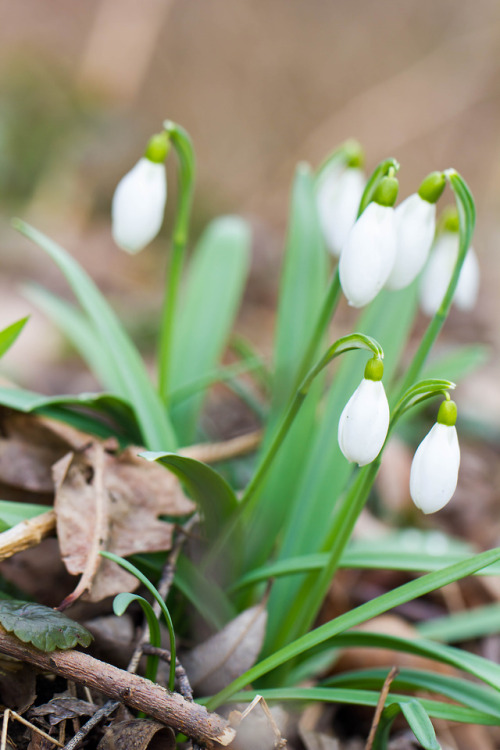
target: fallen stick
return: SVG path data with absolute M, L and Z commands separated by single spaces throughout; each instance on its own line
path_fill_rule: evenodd
M 170 692 L 164 688 L 141 677 L 100 661 L 85 653 L 76 650 L 58 651 L 47 653 L 40 651 L 5 632 L 0 632 L 0 652 L 31 664 L 43 670 L 66 678 L 98 691 L 110 698 L 117 700 L 134 709 L 143 711 L 148 715 L 193 739 L 201 745 L 212 745 L 216 742 L 226 747 L 233 741 L 236 733 L 226 720 L 217 714 L 208 712 L 204 707 L 186 700 L 179 694 Z

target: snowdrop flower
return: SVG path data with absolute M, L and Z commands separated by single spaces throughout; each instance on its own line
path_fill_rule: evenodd
M 336 257 L 340 256 L 341 250 L 356 219 L 365 184 L 365 177 L 361 167 L 361 153 L 356 153 L 345 167 L 334 166 L 326 171 L 320 179 L 317 196 L 317 204 L 320 223 L 328 250 Z
M 351 306 L 361 307 L 369 303 L 379 292 L 387 281 L 395 261 L 397 244 L 395 219 L 393 206 L 397 196 L 398 183 L 395 177 L 390 176 L 383 179 L 375 192 L 374 198 L 358 219 L 350 231 L 340 257 L 339 267 L 340 279 L 343 291 Z
M 363 380 L 345 406 L 339 421 L 338 432 L 338 442 L 343 455 L 350 461 L 363 466 L 373 461 L 380 452 L 384 444 L 388 432 L 390 414 L 388 402 L 381 379 L 383 374 L 383 364 L 381 360 L 375 357 L 367 362 Z
M 421 307 L 424 313 L 432 317 L 439 308 L 450 282 L 457 259 L 459 240 L 458 232 L 445 229 L 436 240 L 428 263 L 422 276 L 419 293 Z M 475 251 L 471 246 L 468 251 L 462 267 L 453 300 L 454 304 L 464 312 L 472 309 L 477 299 L 479 287 L 479 265 Z
M 386 288 L 394 290 L 402 289 L 411 283 L 422 269 L 427 260 L 434 237 L 436 225 L 436 203 L 442 194 L 446 184 L 446 179 L 444 174 L 440 172 L 433 172 L 422 183 L 418 192 L 410 196 L 395 209 L 397 240 L 397 250 L 395 262 L 386 284 Z
M 457 483 L 460 459 L 460 450 L 455 426 L 457 415 L 457 409 L 454 401 L 448 400 L 441 404 L 436 423 L 418 447 L 411 466 L 410 483 L 410 493 L 415 505 L 426 514 L 436 512 L 446 505 L 453 495 L 455 491 Z
M 117 245 L 130 253 L 137 253 L 153 240 L 160 230 L 163 220 L 167 194 L 166 172 L 164 163 L 169 147 L 168 135 L 165 133 L 151 137 L 145 154 L 129 172 L 120 181 L 114 193 L 112 204 L 112 234 Z

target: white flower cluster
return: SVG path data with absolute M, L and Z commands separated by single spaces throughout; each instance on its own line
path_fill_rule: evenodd
M 410 285 L 424 268 L 420 286 L 420 299 L 422 310 L 431 317 L 438 310 L 450 282 L 458 253 L 458 222 L 449 222 L 434 241 L 436 230 L 436 203 L 445 188 L 445 175 L 440 172 L 431 173 L 422 183 L 418 192 L 410 196 L 394 209 L 397 194 L 397 181 L 389 176 L 382 181 L 372 200 L 356 221 L 356 216 L 363 190 L 363 175 L 360 168 L 335 169 L 320 185 L 318 192 L 318 211 L 326 243 L 332 253 L 340 257 L 339 271 L 342 288 L 350 306 L 361 307 L 372 301 L 382 288 L 398 290 Z M 474 250 L 470 247 L 463 265 L 453 301 L 462 310 L 471 310 L 477 298 L 479 283 L 479 268 Z
M 456 405 L 449 399 L 441 404 L 436 423 L 418 447 L 411 466 L 410 485 L 410 494 L 416 506 L 426 514 L 438 511 L 450 500 L 456 490 L 460 460 L 460 452 L 455 424 L 457 415 Z M 390 417 L 389 405 L 382 382 L 383 366 L 381 359 L 374 358 L 367 363 L 363 380 L 345 406 L 339 421 L 338 434 L 339 445 L 344 456 L 350 461 L 362 466 L 374 461 L 384 446 L 388 432 Z

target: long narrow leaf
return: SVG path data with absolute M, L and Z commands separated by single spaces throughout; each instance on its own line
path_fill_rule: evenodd
M 234 492 L 222 476 L 209 466 L 197 460 L 176 454 L 155 452 L 145 452 L 139 455 L 149 461 L 158 461 L 177 476 L 187 489 L 193 500 L 197 503 L 204 518 L 208 539 L 215 533 L 223 522 L 236 510 L 238 502 Z
M 26 285 L 23 290 L 25 297 L 43 312 L 64 335 L 84 360 L 104 388 L 120 395 L 121 379 L 108 348 L 99 337 L 91 320 L 79 309 L 70 303 L 45 289 L 37 285 Z
M 10 325 L 0 331 L 0 357 L 2 357 L 10 348 L 16 340 L 24 327 L 30 316 L 26 316 Z
M 260 695 L 267 701 L 322 702 L 355 705 L 377 706 L 380 695 L 378 691 L 351 689 L 340 689 L 320 687 L 295 687 L 293 688 L 280 688 L 242 691 L 238 692 L 231 697 L 230 702 L 250 702 L 256 695 Z M 449 721 L 468 723 L 472 724 L 497 725 L 498 719 L 496 715 L 492 715 L 487 712 L 463 707 L 444 702 L 428 699 L 419 699 L 429 716 Z M 400 702 L 408 702 L 408 696 L 389 693 L 387 701 Z M 202 701 L 207 707 L 213 704 L 211 699 L 203 699 Z
M 58 266 L 68 282 L 78 300 L 92 322 L 102 342 L 108 349 L 121 381 L 121 395 L 125 395 L 136 412 L 145 443 L 150 449 L 165 450 L 175 448 L 176 440 L 174 432 L 161 401 L 151 382 L 138 352 L 105 299 L 88 275 L 70 255 L 61 247 L 44 235 L 20 220 L 14 220 L 13 226 L 45 251 Z
M 500 547 L 474 556 L 469 560 L 449 566 L 440 571 L 431 573 L 388 592 L 344 614 L 295 640 L 257 664 L 219 693 L 209 702 L 212 709 L 223 703 L 237 691 L 297 656 L 327 641 L 342 632 L 395 607 L 469 575 L 500 559 Z

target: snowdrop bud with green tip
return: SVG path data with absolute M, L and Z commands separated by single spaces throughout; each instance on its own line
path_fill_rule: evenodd
M 389 425 L 390 413 L 388 401 L 381 381 L 383 374 L 383 363 L 381 359 L 374 357 L 368 361 L 365 369 L 364 378 L 344 408 L 339 421 L 338 432 L 338 442 L 343 455 L 350 461 L 363 466 L 373 461 L 381 451 L 385 441 Z
M 449 399 L 441 404 L 436 423 L 418 447 L 411 466 L 410 483 L 410 494 L 416 506 L 426 514 L 436 512 L 446 505 L 454 494 L 457 484 L 460 459 L 460 452 L 456 429 L 457 408 L 455 403 Z
M 395 262 L 386 284 L 387 288 L 394 290 L 401 289 L 407 286 L 414 280 L 425 264 L 433 241 L 436 227 L 436 203 L 444 191 L 446 180 L 445 175 L 441 172 L 433 172 L 425 178 L 420 187 L 418 192 L 410 196 L 395 209 L 397 240 L 397 250 Z
M 328 250 L 336 257 L 339 257 L 343 246 L 351 229 L 355 222 L 365 184 L 365 177 L 362 169 L 363 155 L 360 149 L 353 153 L 346 166 L 333 165 L 320 179 L 317 196 L 317 204 L 320 223 Z
M 448 209 L 445 214 L 442 225 L 444 230 L 437 237 L 428 262 L 421 279 L 419 291 L 420 303 L 423 312 L 429 316 L 434 315 L 439 308 L 450 282 L 457 259 L 459 246 L 458 219 L 455 209 Z M 472 310 L 478 297 L 480 276 L 478 259 L 474 249 L 470 247 L 465 258 L 452 302 L 460 309 L 464 311 Z
M 153 240 L 160 230 L 163 220 L 167 194 L 166 170 L 164 164 L 169 148 L 169 139 L 167 134 L 163 132 L 152 137 L 149 142 L 145 154 L 129 172 L 120 181 L 114 193 L 112 204 L 112 234 L 117 245 L 128 252 L 137 253 Z
M 397 198 L 398 180 L 391 175 L 383 178 L 377 187 L 372 201 L 358 219 L 350 231 L 340 257 L 339 269 L 340 279 L 343 291 L 350 305 L 356 307 L 361 307 L 369 303 L 379 292 L 387 281 L 395 261 L 397 241 L 395 218 L 393 206 Z

